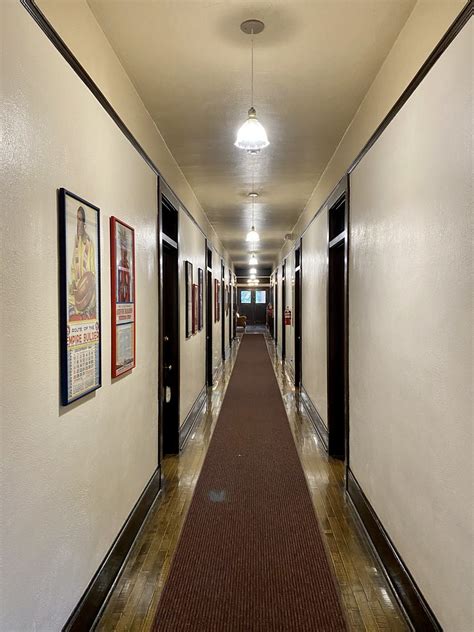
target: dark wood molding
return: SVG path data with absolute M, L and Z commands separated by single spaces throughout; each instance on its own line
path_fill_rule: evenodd
M 375 143 L 418 87 L 441 56 L 467 23 L 474 13 L 474 3 L 469 0 L 426 60 L 410 82 L 399 98 L 379 125 L 363 148 L 356 157 L 349 167 L 348 172 L 350 174 Z
M 171 189 L 155 163 L 135 137 L 96 83 L 75 56 L 71 50 L 66 44 L 38 6 L 34 0 L 20 0 L 21 3 L 57 50 L 91 92 L 128 140 L 146 163 L 162 181 L 171 192 Z M 204 237 L 208 237 L 195 218 L 177 196 L 173 193 L 178 203 L 177 208 L 182 209 L 199 230 Z M 222 257 L 224 256 L 214 247 L 212 248 Z
M 180 428 L 179 432 L 180 436 L 179 440 L 180 446 L 180 451 L 184 448 L 194 428 L 206 401 L 207 397 L 207 388 L 205 385 L 199 394 L 186 418 Z
M 362 526 L 382 566 L 384 573 L 396 596 L 406 616 L 414 630 L 426 632 L 442 632 L 442 629 L 434 614 L 427 603 L 404 562 L 365 495 L 351 470 L 347 469 L 347 492 Z
M 92 629 L 106 602 L 108 596 L 115 583 L 115 581 L 122 569 L 135 540 L 141 529 L 153 504 L 161 492 L 161 470 L 159 466 L 155 471 L 128 517 L 106 556 L 74 610 L 63 628 L 63 632 L 81 632 Z
M 308 394 L 303 385 L 300 385 L 300 400 L 304 407 L 323 445 L 326 452 L 328 451 L 329 439 L 328 430 L 321 417 Z

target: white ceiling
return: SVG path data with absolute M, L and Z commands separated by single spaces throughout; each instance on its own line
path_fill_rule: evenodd
M 255 174 L 255 187 L 260 195 L 255 206 L 256 228 L 260 232 L 259 263 L 270 265 L 304 207 L 325 167 L 413 7 L 416 0 L 256 0 L 252 2 L 241 0 L 87 0 L 92 10 L 203 207 L 236 265 L 246 264 L 248 251 L 245 236 L 251 222 L 251 205 L 247 195 L 252 186 L 252 170 Z M 265 21 L 265 31 L 255 38 L 255 104 L 259 118 L 266 128 L 271 145 L 257 156 L 251 156 L 233 146 L 236 130 L 245 119 L 250 103 L 250 38 L 240 31 L 240 23 L 249 17 Z

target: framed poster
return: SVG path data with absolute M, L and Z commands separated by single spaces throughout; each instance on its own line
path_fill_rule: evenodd
M 191 262 L 185 260 L 185 293 L 186 315 L 185 324 L 186 338 L 192 337 L 193 329 L 192 325 L 193 311 L 193 296 L 192 292 L 193 280 L 193 266 Z
M 214 279 L 214 300 L 215 304 L 214 306 L 215 322 L 218 322 L 220 319 L 220 282 L 216 279 Z
M 101 386 L 101 326 L 100 293 L 100 212 L 99 208 L 61 187 L 59 194 L 58 232 L 59 236 L 60 354 L 61 403 L 67 405 L 94 391 Z
M 134 229 L 115 217 L 110 217 L 111 291 L 111 357 L 112 361 L 111 372 L 113 378 L 117 377 L 132 370 L 136 365 L 136 341 L 135 276 L 135 244 Z
M 202 330 L 203 326 L 203 270 L 200 268 L 198 268 L 198 331 Z
M 193 283 L 192 288 L 192 331 L 193 335 L 197 333 L 198 329 L 198 285 Z

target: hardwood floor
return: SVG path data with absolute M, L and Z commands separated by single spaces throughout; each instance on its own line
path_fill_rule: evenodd
M 352 510 L 344 494 L 343 485 L 344 468 L 341 462 L 328 458 L 320 446 L 310 422 L 298 405 L 297 395 L 276 355 L 272 340 L 266 339 L 292 430 L 318 518 L 339 585 L 351 631 L 409 631 L 380 568 L 360 533 Z M 217 383 L 209 392 L 207 406 L 198 425 L 180 456 L 166 457 L 163 461 L 163 491 L 150 513 L 96 626 L 101 632 L 128 630 L 144 632 L 151 630 L 156 609 L 206 452 L 214 429 L 236 357 L 238 345 L 234 345 L 231 357 L 226 363 Z

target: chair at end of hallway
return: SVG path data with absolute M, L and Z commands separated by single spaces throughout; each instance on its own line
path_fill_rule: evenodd
M 237 322 L 236 326 L 239 327 L 243 327 L 244 331 L 246 330 L 247 320 L 247 316 L 241 315 L 237 315 Z

